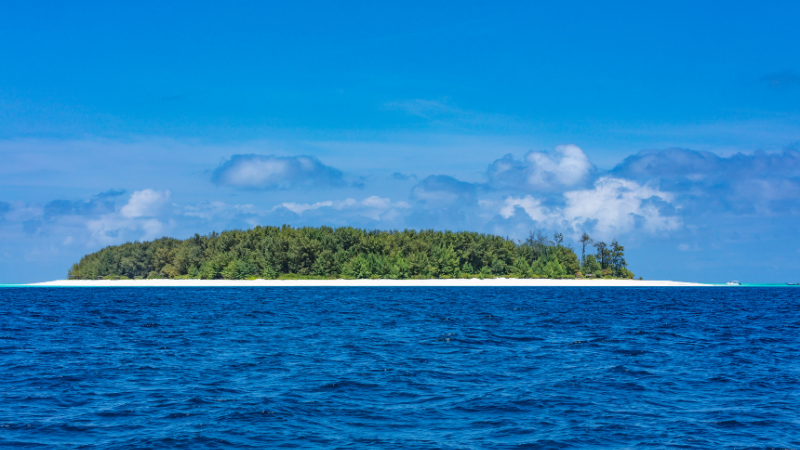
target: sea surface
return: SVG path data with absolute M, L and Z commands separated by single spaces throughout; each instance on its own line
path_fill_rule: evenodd
M 800 449 L 800 288 L 711 288 L 0 288 L 0 448 L 99 449 L 311 448 L 316 449 L 526 449 L 601 448 Z

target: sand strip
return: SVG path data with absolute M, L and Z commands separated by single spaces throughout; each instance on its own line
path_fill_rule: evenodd
M 59 280 L 28 284 L 27 286 L 92 287 L 696 287 L 713 285 L 689 282 L 638 280 L 618 280 L 530 279 L 496 278 L 494 279 L 446 279 L 400 280 L 381 279 L 377 280 L 260 280 L 183 280 L 161 279 L 139 280 Z

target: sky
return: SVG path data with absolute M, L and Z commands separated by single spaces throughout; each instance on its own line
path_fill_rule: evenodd
M 533 230 L 563 233 L 572 246 L 584 231 L 598 241 L 616 239 L 625 245 L 628 264 L 637 277 L 693 281 L 800 282 L 800 35 L 798 2 L 429 2 L 148 2 L 30 2 L 0 2 L 0 284 L 60 279 L 85 254 L 119 243 L 258 226 L 351 226 L 373 229 L 439 229 L 480 231 L 522 240 Z

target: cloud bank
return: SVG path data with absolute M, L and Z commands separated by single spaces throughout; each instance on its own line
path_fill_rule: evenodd
M 661 236 L 693 228 L 698 219 L 715 214 L 745 214 L 800 215 L 800 152 L 791 148 L 777 153 L 736 154 L 725 158 L 709 152 L 678 149 L 643 151 L 628 157 L 610 171 L 600 172 L 578 146 L 562 144 L 550 152 L 530 151 L 520 160 L 508 155 L 487 165 L 486 182 L 467 182 L 448 175 L 431 175 L 423 178 L 404 193 L 388 196 L 368 195 L 360 200 L 334 197 L 327 188 L 344 184 L 342 173 L 308 156 L 284 157 L 257 155 L 235 155 L 216 169 L 213 177 L 218 184 L 249 189 L 274 189 L 284 192 L 292 187 L 317 187 L 317 201 L 284 200 L 270 204 L 229 204 L 218 199 L 166 208 L 172 192 L 143 189 L 134 191 L 126 200 L 122 198 L 123 191 L 106 191 L 87 200 L 56 199 L 40 207 L 0 203 L 0 216 L 22 225 L 27 234 L 43 233 L 51 224 L 83 221 L 94 243 L 153 238 L 182 223 L 196 227 L 201 220 L 220 228 L 261 224 L 355 224 L 366 227 L 429 228 L 467 229 L 500 233 L 515 233 L 532 228 L 559 230 L 574 238 L 586 230 L 602 239 L 634 234 Z M 414 179 L 394 173 L 389 177 L 406 181 Z
M 800 211 L 800 152 L 793 148 L 773 153 L 759 152 L 722 157 L 713 153 L 682 149 L 650 150 L 631 155 L 609 171 L 598 170 L 578 146 L 564 145 L 550 152 L 530 151 L 520 159 L 508 155 L 487 164 L 484 178 L 471 182 L 443 174 L 414 177 L 387 172 L 384 176 L 364 177 L 365 196 L 356 198 L 341 196 L 329 188 L 344 185 L 342 173 L 310 157 L 278 157 L 255 155 L 236 155 L 215 170 L 216 183 L 244 190 L 193 202 L 168 190 L 137 188 L 127 195 L 121 190 L 104 192 L 85 199 L 56 199 L 40 205 L 16 201 L 0 202 L 0 235 L 6 243 L 35 238 L 49 245 L 36 251 L 43 255 L 68 249 L 78 256 L 106 245 L 170 236 L 184 238 L 198 232 L 264 226 L 352 226 L 371 229 L 427 228 L 489 232 L 521 240 L 532 230 L 563 232 L 573 242 L 585 231 L 596 239 L 632 242 L 669 242 L 673 251 L 696 259 L 732 244 L 738 248 L 778 236 L 790 236 Z M 379 195 L 373 190 L 379 182 L 391 187 Z

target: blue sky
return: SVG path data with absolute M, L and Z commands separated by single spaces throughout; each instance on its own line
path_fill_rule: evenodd
M 529 2 L 314 3 L 237 2 L 225 5 L 199 2 L 75 3 L 5 2 L 0 11 L 0 282 L 24 282 L 60 278 L 82 255 L 108 245 L 166 235 L 183 238 L 198 232 L 265 225 L 348 225 L 379 229 L 408 228 L 468 229 L 522 238 L 532 229 L 562 230 L 570 239 L 584 231 L 599 239 L 620 239 L 636 276 L 701 281 L 786 282 L 800 277 L 800 60 L 797 56 L 799 4 L 795 2 L 665 3 L 640 2 L 536 4 Z

